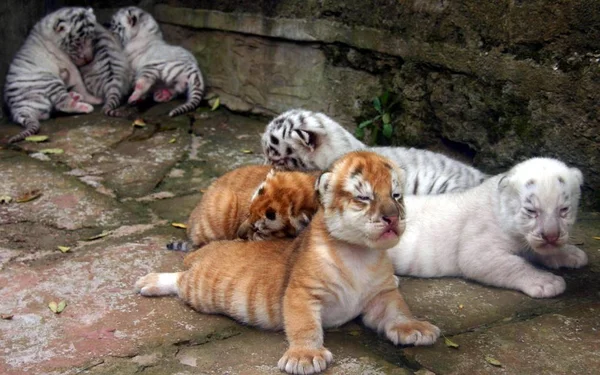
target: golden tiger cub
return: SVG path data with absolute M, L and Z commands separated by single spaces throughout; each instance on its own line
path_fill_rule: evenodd
M 395 344 L 429 345 L 435 342 L 441 332 L 435 325 L 414 318 L 397 287 L 393 267 L 385 250 L 397 244 L 405 226 L 403 195 L 404 172 L 389 160 L 372 152 L 354 152 L 348 154 L 333 164 L 331 171 L 321 175 L 315 183 L 321 206 L 309 226 L 294 240 L 280 240 L 256 242 L 230 241 L 213 242 L 186 258 L 187 271 L 172 273 L 151 273 L 139 279 L 135 287 L 143 296 L 177 295 L 199 312 L 214 314 L 225 314 L 241 322 L 267 329 L 284 329 L 290 346 L 277 364 L 280 369 L 292 374 L 309 374 L 324 371 L 332 359 L 332 353 L 323 346 L 323 328 L 339 326 L 360 315 L 365 325 L 382 333 Z
M 275 171 L 268 166 L 253 165 L 239 168 L 225 174 L 210 185 L 200 202 L 192 212 L 188 220 L 187 236 L 191 242 L 176 242 L 166 245 L 169 250 L 189 251 L 202 246 L 212 241 L 241 238 L 256 240 L 275 238 L 294 237 L 307 226 L 319 206 L 313 188 L 316 175 L 300 172 Z

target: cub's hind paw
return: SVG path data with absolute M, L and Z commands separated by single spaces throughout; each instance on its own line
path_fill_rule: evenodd
M 332 362 L 333 357 L 330 351 L 323 347 L 317 349 L 298 347 L 291 347 L 284 353 L 283 357 L 279 360 L 278 365 L 279 369 L 290 374 L 312 374 L 321 372 L 326 369 L 328 364 Z
M 528 280 L 526 285 L 521 290 L 530 297 L 537 298 L 551 298 L 564 292 L 566 288 L 566 284 L 563 278 L 549 273 L 545 273 Z
M 135 285 L 135 290 L 144 296 L 157 296 L 168 295 L 177 293 L 177 287 L 178 273 L 151 273 L 138 279 Z
M 437 326 L 425 321 L 412 320 L 407 322 L 397 323 L 385 331 L 386 335 L 394 344 L 413 345 L 431 345 L 436 341 L 440 334 L 440 330 Z

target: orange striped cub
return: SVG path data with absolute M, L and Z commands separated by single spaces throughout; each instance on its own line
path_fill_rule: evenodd
M 415 320 L 397 287 L 393 272 L 393 266 L 386 253 L 387 249 L 397 244 L 405 226 L 403 198 L 404 172 L 387 159 L 371 152 L 352 152 L 334 163 L 331 171 L 321 175 L 317 181 L 316 186 L 322 205 L 307 229 L 296 239 L 255 242 L 229 241 L 214 242 L 188 257 L 186 264 L 192 266 L 188 271 L 173 273 L 151 273 L 137 281 L 136 288 L 143 296 L 177 295 L 197 310 L 204 313 L 225 314 L 242 322 L 268 329 L 284 329 L 290 346 L 278 363 L 280 369 L 292 374 L 308 374 L 323 371 L 332 360 L 332 355 L 323 345 L 323 328 L 338 326 L 360 315 L 365 325 L 382 333 L 395 344 L 430 345 L 439 337 L 439 328 L 427 322 Z
M 191 242 L 176 242 L 166 245 L 169 250 L 189 251 L 215 240 L 235 239 L 239 237 L 255 240 L 260 240 L 273 238 L 294 237 L 307 225 L 319 206 L 313 188 L 316 176 L 300 172 L 271 171 L 271 167 L 254 165 L 239 168 L 225 174 L 210 185 L 200 202 L 189 216 L 187 234 Z

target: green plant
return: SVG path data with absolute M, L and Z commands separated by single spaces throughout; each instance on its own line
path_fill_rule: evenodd
M 373 99 L 373 107 L 376 111 L 376 115 L 370 119 L 364 121 L 359 124 L 355 131 L 355 136 L 360 139 L 364 139 L 366 130 L 368 130 L 370 134 L 372 144 L 378 144 L 378 138 L 380 134 L 387 139 L 391 139 L 394 129 L 393 125 L 395 121 L 392 117 L 392 112 L 393 108 L 399 101 L 392 101 L 390 92 L 386 91 L 383 94 Z

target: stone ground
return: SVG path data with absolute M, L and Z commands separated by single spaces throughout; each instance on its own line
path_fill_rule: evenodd
M 134 280 L 150 271 L 180 270 L 182 255 L 162 250 L 166 241 L 185 238 L 185 232 L 169 224 L 184 221 L 210 182 L 225 171 L 244 164 L 261 162 L 259 136 L 266 122 L 221 111 L 206 111 L 173 119 L 164 116 L 172 105 L 152 107 L 143 114 L 148 126 L 133 129 L 131 119 L 111 119 L 99 114 L 64 117 L 42 123 L 42 133 L 50 136 L 48 143 L 26 143 L 0 148 L 0 194 L 13 197 L 12 203 L 0 205 L 0 342 L 0 374 L 125 374 L 141 372 L 151 374 L 278 374 L 276 363 L 286 346 L 284 335 L 245 327 L 225 317 L 198 314 L 174 298 L 143 298 L 133 293 Z M 567 278 L 568 291 L 555 299 L 535 300 L 517 292 L 497 289 L 451 278 L 433 280 L 405 278 L 400 286 L 415 314 L 440 326 L 445 336 L 460 346 L 448 348 L 442 339 L 432 347 L 396 347 L 355 322 L 326 332 L 326 343 L 336 359 L 328 374 L 568 374 L 595 372 L 600 361 L 600 240 L 600 213 L 582 213 L 572 239 L 590 255 L 591 265 L 582 270 L 558 272 Z M 39 190 L 43 195 L 29 202 L 15 203 L 15 198 L 30 190 Z M 0 124 L 0 142 L 19 131 L 18 126 Z M 68 303 L 62 314 L 54 314 L 47 306 L 52 301 Z M 47 148 L 62 148 L 65 153 L 48 155 L 37 152 Z M 501 368 L 486 362 L 486 356 L 499 360 Z M 62 253 L 56 246 L 70 246 L 70 252 Z M 91 240 L 96 235 L 107 231 L 109 235 Z

